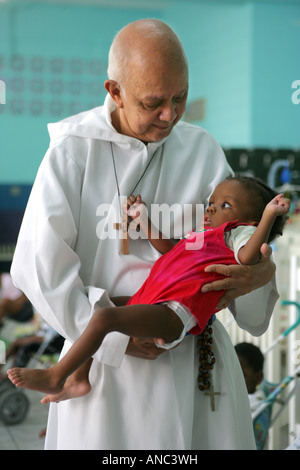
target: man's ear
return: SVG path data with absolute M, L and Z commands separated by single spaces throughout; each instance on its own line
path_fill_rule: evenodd
M 121 94 L 121 90 L 119 84 L 115 81 L 109 79 L 104 82 L 104 86 L 107 91 L 111 96 L 115 103 L 117 107 L 122 108 L 123 108 L 123 99 Z

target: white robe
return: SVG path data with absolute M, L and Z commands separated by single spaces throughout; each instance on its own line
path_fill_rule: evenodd
M 119 210 L 110 145 L 112 141 L 121 195 L 129 194 L 145 168 L 154 151 L 158 151 L 136 191 L 141 193 L 148 206 L 152 204 L 205 204 L 214 187 L 231 172 L 221 149 L 211 136 L 201 128 L 181 122 L 177 124 L 168 138 L 161 142 L 144 145 L 141 141 L 117 133 L 111 124 L 110 115 L 114 104 L 108 96 L 103 106 L 48 126 L 52 143 L 40 167 L 28 204 L 19 237 L 11 270 L 15 284 L 23 291 L 46 321 L 67 339 L 62 354 L 66 352 L 70 345 L 84 330 L 96 306 L 110 304 L 109 296 L 133 294 L 143 282 L 159 255 L 146 239 L 130 240 L 130 255 L 121 255 L 121 243 L 112 227 Z M 187 336 L 177 348 L 165 353 L 154 361 L 142 360 L 124 355 L 128 341 L 126 336 L 116 333 L 109 334 L 95 356 L 90 374 L 92 391 L 88 396 L 51 405 L 46 440 L 46 449 L 178 449 L 255 449 L 248 397 L 240 367 L 230 340 L 222 325 L 216 320 L 214 326 L 214 350 L 216 358 L 214 373 L 214 387 L 222 395 L 215 397 L 216 411 L 211 411 L 210 398 L 197 389 L 198 354 L 195 337 Z M 252 298 L 250 311 L 239 307 L 237 315 L 238 323 L 254 334 L 260 334 L 266 329 L 276 296 L 271 286 L 254 295 L 260 306 Z M 108 232 L 117 238 L 104 237 Z

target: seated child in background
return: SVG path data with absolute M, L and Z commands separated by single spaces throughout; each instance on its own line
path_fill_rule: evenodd
M 268 243 L 281 234 L 289 208 L 290 201 L 254 179 L 242 177 L 230 177 L 218 185 L 210 198 L 204 219 L 204 233 L 195 231 L 175 244 L 161 235 L 153 238 L 151 222 L 147 217 L 146 223 L 140 221 L 141 230 L 148 235 L 149 240 L 155 248 L 165 254 L 157 260 L 144 284 L 124 305 L 124 299 L 116 299 L 115 304 L 121 306 L 102 308 L 96 310 L 83 334 L 78 338 L 64 357 L 53 367 L 46 370 L 12 369 L 7 372 L 14 385 L 49 393 L 41 402 L 57 401 L 83 395 L 90 391 L 88 376 L 93 354 L 98 350 L 106 334 L 112 331 L 118 331 L 131 337 L 150 338 L 161 338 L 161 342 L 171 343 L 175 340 L 180 341 L 188 330 L 192 335 L 201 333 L 216 310 L 218 302 L 224 291 L 202 292 L 203 286 L 207 283 L 224 277 L 218 274 L 205 272 L 205 267 L 211 264 L 221 263 L 229 265 L 236 263 L 235 257 L 243 264 L 254 264 L 260 261 L 262 244 Z M 128 200 L 128 205 L 141 212 L 145 207 L 140 197 L 131 196 Z M 199 249 L 192 249 L 192 244 L 198 242 L 200 234 L 203 238 L 203 246 Z M 138 212 L 129 211 L 129 215 L 135 218 Z
M 251 412 L 255 411 L 262 402 L 266 397 L 264 391 L 258 388 L 264 377 L 263 371 L 264 361 L 264 357 L 259 348 L 251 343 L 243 342 L 236 345 L 235 349 L 239 359 L 244 376 L 247 390 L 248 391 L 250 404 Z
M 244 342 L 236 345 L 235 348 L 244 376 L 249 399 L 250 408 L 253 418 L 255 413 L 267 397 L 267 393 L 264 388 L 259 386 L 263 380 L 264 374 L 263 375 L 264 357 L 259 348 L 251 343 Z M 259 413 L 253 421 L 253 428 L 257 450 L 262 450 L 267 448 L 268 434 L 271 418 L 271 407 L 267 407 Z
M 12 279 L 10 273 L 0 273 L 0 328 L 2 325 L 3 319 L 6 317 L 18 322 L 25 322 L 30 321 L 33 317 L 33 309 L 31 304 L 24 294 L 18 289 L 13 285 Z
M 25 367 L 39 349 L 41 345 L 44 341 L 49 339 L 49 342 L 43 353 L 49 355 L 60 353 L 64 343 L 64 339 L 47 324 L 42 322 L 39 329 L 34 333 L 17 338 L 6 348 L 6 363 L 10 358 L 13 367 Z M 0 380 L 3 380 L 7 378 L 7 372 L 2 373 L 2 366 L 0 363 Z

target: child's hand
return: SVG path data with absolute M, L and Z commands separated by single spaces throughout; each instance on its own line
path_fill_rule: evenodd
M 145 202 L 143 202 L 141 196 L 139 195 L 133 196 L 135 195 L 131 195 L 131 196 L 127 198 L 127 206 L 125 212 L 133 219 L 137 219 L 140 215 L 142 210 L 145 210 L 146 206 Z
M 285 198 L 283 194 L 280 194 L 276 196 L 267 204 L 266 209 L 274 214 L 279 215 L 287 214 L 289 212 L 291 199 Z

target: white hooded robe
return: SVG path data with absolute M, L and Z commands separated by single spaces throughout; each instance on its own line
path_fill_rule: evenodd
M 118 197 L 111 152 L 112 141 L 121 195 L 129 195 L 156 149 L 157 152 L 135 192 L 140 193 L 149 207 L 153 204 L 205 204 L 216 185 L 231 172 L 221 148 L 204 129 L 182 122 L 177 124 L 168 138 L 161 142 L 145 144 L 136 139 L 117 133 L 111 123 L 112 100 L 108 95 L 103 106 L 49 125 L 51 143 L 39 169 L 28 204 L 18 240 L 11 271 L 15 283 L 27 296 L 44 319 L 66 339 L 62 356 L 83 331 L 97 306 L 110 304 L 109 297 L 133 294 L 142 284 L 159 254 L 146 239 L 130 240 L 130 255 L 122 255 L 119 234 L 112 226 L 119 214 Z M 213 374 L 215 391 L 222 393 L 215 397 L 216 412 L 211 410 L 210 398 L 197 389 L 198 364 L 197 339 L 187 335 L 178 347 L 163 354 L 152 362 L 124 355 L 129 338 L 116 332 L 108 335 L 95 355 L 90 374 L 92 390 L 86 397 L 51 404 L 46 439 L 46 449 L 98 449 L 102 450 L 127 449 L 185 450 L 196 449 L 255 449 L 248 397 L 241 369 L 229 337 L 220 322 L 215 320 L 213 346 L 216 362 Z M 267 327 L 277 294 L 272 286 L 256 291 L 252 300 L 241 299 L 236 315 L 238 324 L 253 334 L 262 334 Z

